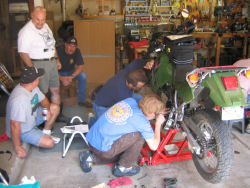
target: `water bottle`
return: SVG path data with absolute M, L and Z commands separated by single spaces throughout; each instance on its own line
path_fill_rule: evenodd
M 47 120 L 47 115 L 48 109 L 47 108 L 43 108 L 42 111 L 43 120 L 47 121 L 45 120 Z

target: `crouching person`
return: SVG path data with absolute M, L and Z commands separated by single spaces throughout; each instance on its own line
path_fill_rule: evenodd
M 22 146 L 21 142 L 25 142 L 39 147 L 48 148 L 52 148 L 54 144 L 59 142 L 60 138 L 55 137 L 51 136 L 51 129 L 56 118 L 59 113 L 59 105 L 55 104 L 51 104 L 42 92 L 38 88 L 39 81 L 39 77 L 44 74 L 44 69 L 37 69 L 34 67 L 27 67 L 22 70 L 21 79 L 20 84 L 17 85 L 11 93 L 8 100 L 6 110 L 6 132 L 7 136 L 11 138 L 16 152 L 17 156 L 21 158 L 26 158 L 27 154 L 26 150 Z M 43 123 L 45 119 L 42 113 L 43 108 L 47 108 L 46 122 L 43 131 L 39 130 L 37 126 Z
M 132 176 L 139 173 L 141 167 L 132 165 L 136 163 L 145 141 L 146 141 L 151 150 L 156 150 L 160 142 L 160 134 L 161 126 L 165 120 L 164 115 L 161 113 L 165 111 L 165 106 L 158 96 L 153 94 L 149 94 L 139 101 L 139 106 L 135 99 L 131 98 L 128 98 L 117 103 L 107 110 L 96 122 L 87 134 L 87 139 L 89 143 L 90 151 L 84 151 L 79 154 L 81 168 L 85 172 L 91 171 L 93 164 L 105 164 L 113 162 L 116 163 L 113 170 L 113 175 L 117 177 L 128 176 Z M 149 121 L 156 118 L 155 127 L 154 132 Z

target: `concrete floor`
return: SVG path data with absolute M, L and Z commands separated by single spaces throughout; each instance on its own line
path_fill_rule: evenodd
M 104 165 L 94 166 L 92 171 L 88 174 L 83 173 L 79 165 L 78 153 L 87 147 L 80 138 L 75 138 L 65 158 L 62 158 L 62 143 L 60 143 L 52 149 L 48 150 L 34 147 L 27 144 L 24 145 L 29 152 L 27 159 L 18 159 L 15 154 L 14 149 L 10 140 L 4 142 L 0 142 L 0 151 L 10 150 L 12 153 L 12 157 L 9 161 L 9 154 L 4 154 L 0 155 L 0 167 L 8 172 L 10 179 L 10 184 L 19 184 L 24 176 L 30 177 L 33 176 L 40 182 L 42 188 L 88 188 L 103 183 L 108 187 L 107 185 L 109 181 L 115 178 L 112 174 L 112 167 Z M 156 188 L 164 188 L 163 179 L 167 177 L 170 178 L 174 177 L 178 179 L 178 188 L 198 188 L 202 187 L 207 188 L 213 187 L 218 188 L 229 188 L 242 187 L 240 188 L 250 187 L 250 165 L 249 161 L 250 151 L 250 136 L 247 134 L 242 134 L 239 130 L 234 128 L 232 133 L 235 152 L 235 157 L 233 170 L 231 176 L 221 183 L 214 185 L 203 180 L 196 170 L 192 160 L 153 166 L 143 166 L 139 174 L 130 178 L 134 184 L 125 187 L 139 187 Z M 87 121 L 87 113 L 91 110 L 74 104 L 71 106 L 64 106 L 64 114 L 70 117 L 77 115 L 81 117 L 83 120 Z M 55 123 L 55 134 L 58 136 L 63 137 L 58 128 L 66 125 L 62 123 Z M 4 131 L 4 117 L 0 117 L 0 136 Z

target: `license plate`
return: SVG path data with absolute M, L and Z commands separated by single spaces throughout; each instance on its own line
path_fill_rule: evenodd
M 227 108 L 222 108 L 222 120 L 230 120 L 243 119 L 244 117 L 244 108 L 240 107 L 225 107 Z

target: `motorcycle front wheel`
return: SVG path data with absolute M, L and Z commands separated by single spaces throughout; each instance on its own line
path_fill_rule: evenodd
M 233 158 L 234 154 L 232 141 L 231 130 L 226 123 L 221 120 L 220 114 L 214 111 L 210 110 L 211 111 L 205 110 L 207 111 L 200 111 L 195 113 L 192 117 L 193 120 L 198 127 L 200 131 L 200 135 L 194 135 L 199 144 L 202 148 L 202 153 L 198 155 L 194 153 L 192 154 L 193 160 L 197 170 L 202 177 L 207 181 L 211 183 L 215 184 L 220 182 L 230 175 L 232 168 Z

